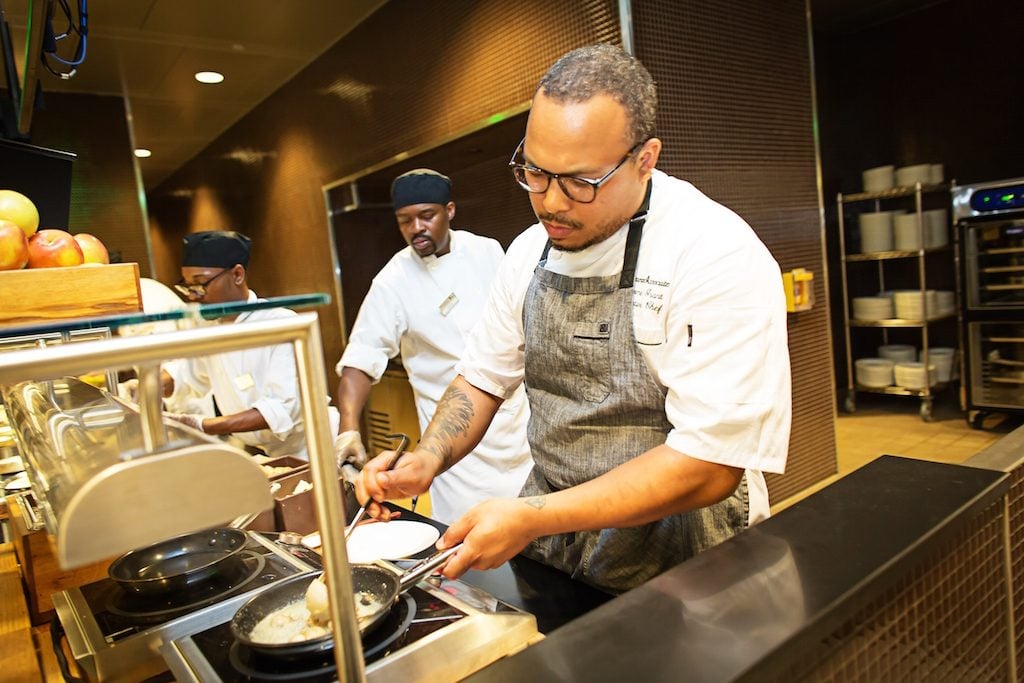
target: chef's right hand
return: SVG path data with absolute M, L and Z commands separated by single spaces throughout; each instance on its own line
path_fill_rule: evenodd
M 427 491 L 437 472 L 440 463 L 435 455 L 425 452 L 413 450 L 405 452 L 393 470 L 386 470 L 396 455 L 394 451 L 384 451 L 365 465 L 356 484 L 356 494 L 361 505 L 368 502 L 366 514 L 381 521 L 387 521 L 395 514 L 379 503 L 383 501 L 417 496 Z

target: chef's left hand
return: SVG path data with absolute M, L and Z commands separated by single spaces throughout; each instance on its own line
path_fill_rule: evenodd
M 437 544 L 438 549 L 446 549 L 462 541 L 463 546 L 445 565 L 442 572 L 446 578 L 456 579 L 470 569 L 486 570 L 496 568 L 516 555 L 535 538 L 530 521 L 537 510 L 529 506 L 523 498 L 509 499 L 491 499 L 475 506 L 451 525 Z
M 196 414 L 186 414 L 166 413 L 163 414 L 168 418 L 197 430 L 204 433 L 203 422 L 205 420 L 205 416 Z

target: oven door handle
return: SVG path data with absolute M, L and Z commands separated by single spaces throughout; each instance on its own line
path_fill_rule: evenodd
M 62 625 L 56 616 L 50 621 L 50 631 L 53 648 L 63 679 L 67 683 L 88 683 L 85 679 L 74 676 L 71 672 L 68 660 L 63 648 L 63 641 L 65 633 Z

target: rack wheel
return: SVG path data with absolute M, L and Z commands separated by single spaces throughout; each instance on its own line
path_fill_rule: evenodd
M 920 415 L 923 420 L 927 422 L 932 421 L 932 399 L 922 399 L 920 407 Z
M 847 395 L 844 401 L 844 410 L 848 413 L 856 413 L 856 407 L 855 394 L 851 392 L 847 394 Z
M 969 426 L 976 430 L 982 430 L 984 420 L 987 415 L 984 411 L 968 411 L 967 420 Z

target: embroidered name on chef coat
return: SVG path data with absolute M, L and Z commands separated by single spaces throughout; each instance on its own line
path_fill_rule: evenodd
M 233 378 L 237 390 L 241 391 L 245 391 L 254 387 L 255 383 L 253 378 L 250 374 L 246 373 Z
M 458 297 L 452 292 L 440 303 L 439 310 L 442 316 L 447 316 L 459 301 Z

